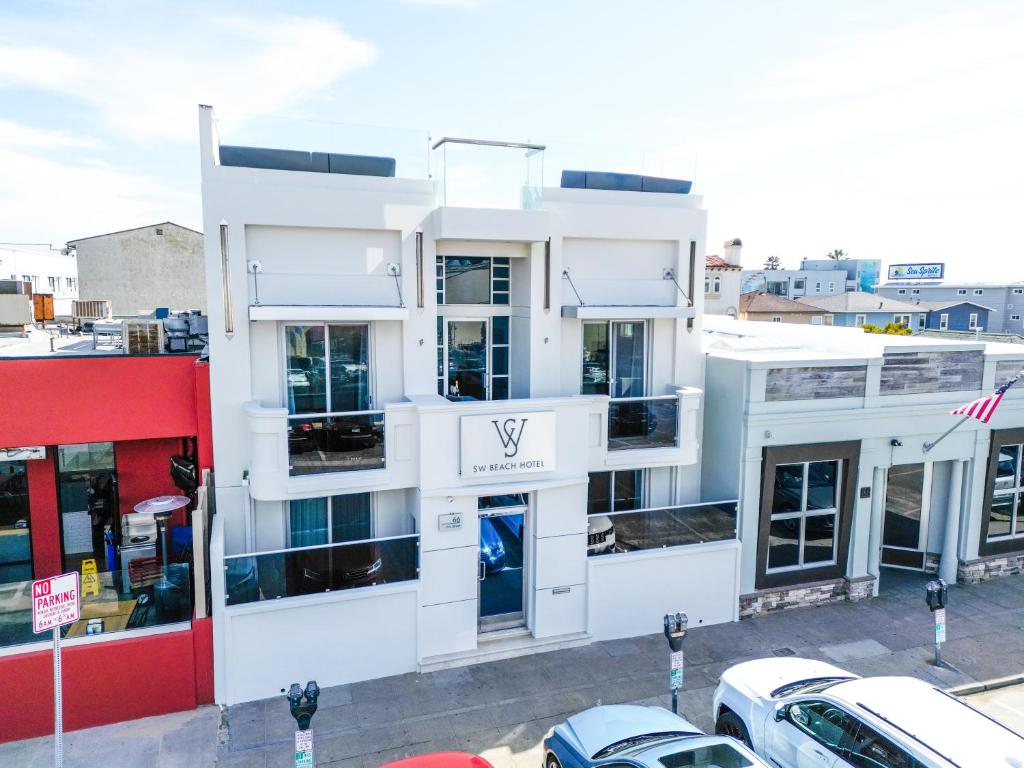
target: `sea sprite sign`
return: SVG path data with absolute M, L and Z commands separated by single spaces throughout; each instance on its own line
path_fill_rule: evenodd
M 464 478 L 506 476 L 551 471 L 555 470 L 555 413 L 551 411 L 493 414 L 474 416 L 462 416 L 460 421 L 461 441 L 461 457 L 460 472 Z
M 912 263 L 908 264 L 893 264 L 888 267 L 888 280 L 913 279 L 929 279 L 938 280 L 943 278 L 944 274 L 944 263 Z

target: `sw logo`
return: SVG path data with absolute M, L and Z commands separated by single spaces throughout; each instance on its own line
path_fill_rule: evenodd
M 529 419 L 524 418 L 522 419 L 508 418 L 499 424 L 499 420 L 492 420 L 492 422 L 505 450 L 504 456 L 507 458 L 515 457 L 518 453 L 519 445 L 525 429 L 525 425 Z

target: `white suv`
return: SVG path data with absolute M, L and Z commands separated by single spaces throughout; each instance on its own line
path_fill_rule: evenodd
M 737 664 L 723 674 L 712 701 L 717 733 L 732 736 L 752 747 L 756 753 L 780 768 L 1024 768 L 1024 738 L 957 698 L 921 680 L 908 677 L 862 678 L 826 663 L 802 658 L 768 658 Z

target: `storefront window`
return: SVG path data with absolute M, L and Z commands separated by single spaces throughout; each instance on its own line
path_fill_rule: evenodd
M 989 505 L 987 535 L 989 540 L 1024 537 L 1024 481 L 1022 481 L 1022 444 L 999 446 L 992 486 L 991 501 Z
M 27 580 L 31 580 L 33 575 L 30 536 L 30 511 L 25 461 L 0 461 L 0 584 Z
M 839 472 L 841 462 L 833 460 L 776 465 L 775 480 L 769 532 L 767 568 L 769 572 L 806 567 L 816 567 L 834 562 L 836 522 L 838 514 Z
M 57 446 L 58 484 L 58 496 L 60 509 L 64 568 L 68 570 L 81 570 L 82 561 L 93 559 L 99 571 L 115 570 L 113 547 L 119 518 L 118 485 L 113 443 L 105 442 Z

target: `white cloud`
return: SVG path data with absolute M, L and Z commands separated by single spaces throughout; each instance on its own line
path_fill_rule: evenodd
M 0 147 L 60 148 L 83 148 L 96 146 L 97 142 L 91 137 L 76 135 L 60 131 L 37 129 L 21 124 L 6 120 L 0 118 Z
M 4 221 L 19 241 L 54 242 L 171 219 L 196 228 L 199 218 L 198 193 L 188 194 L 170 188 L 134 171 L 91 163 L 64 163 L 52 158 L 0 145 L 0 208 Z
M 196 134 L 196 104 L 205 103 L 217 106 L 220 119 L 240 123 L 260 115 L 285 111 L 327 92 L 340 78 L 373 62 L 375 48 L 346 34 L 334 22 L 292 17 L 256 21 L 205 16 L 193 18 L 194 32 L 179 28 L 164 39 L 151 39 L 132 44 L 120 43 L 71 55 L 60 50 L 0 43 L 0 86 L 43 89 L 84 102 L 96 109 L 100 120 L 112 134 L 146 145 L 167 141 L 194 142 Z
M 478 8 L 482 5 L 482 0 L 402 0 L 403 3 L 408 5 L 431 6 L 460 8 L 468 10 L 473 10 Z

